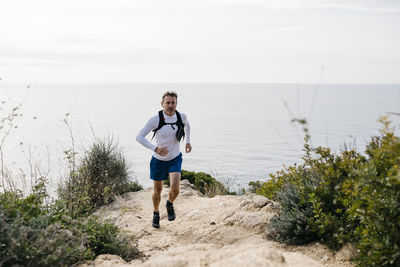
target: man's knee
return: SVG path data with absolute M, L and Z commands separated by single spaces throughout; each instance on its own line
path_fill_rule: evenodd
M 160 196 L 162 191 L 162 190 L 155 189 L 154 188 L 153 195 Z
M 160 195 L 162 191 L 162 187 L 160 188 L 154 188 L 154 193 L 159 195 L 159 193 Z
M 154 194 L 160 195 L 162 191 L 162 182 L 158 183 L 155 183 L 154 186 Z
M 181 174 L 178 172 L 173 172 L 175 173 L 170 173 L 169 176 L 170 181 L 170 185 L 171 189 L 173 187 L 178 187 L 178 191 L 179 190 L 179 186 L 181 177 Z
M 175 186 L 171 186 L 170 190 L 177 196 L 179 193 L 179 185 Z

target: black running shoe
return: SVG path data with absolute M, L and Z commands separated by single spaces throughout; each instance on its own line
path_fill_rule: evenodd
M 175 220 L 175 214 L 174 210 L 173 203 L 171 203 L 168 199 L 166 205 L 166 206 L 168 214 L 168 220 L 171 221 Z
M 159 220 L 160 222 L 160 217 L 159 212 L 154 212 L 153 215 L 153 219 L 152 226 L 156 228 L 159 228 L 160 227 Z

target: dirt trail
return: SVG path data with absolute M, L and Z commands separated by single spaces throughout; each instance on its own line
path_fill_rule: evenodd
M 151 189 L 127 194 L 124 198 L 119 198 L 112 204 L 100 211 L 101 216 L 115 219 L 118 226 L 129 231 L 138 237 L 138 248 L 146 256 L 139 260 L 134 260 L 127 263 L 118 256 L 110 255 L 101 255 L 91 264 L 97 266 L 172 266 L 176 267 L 185 266 L 331 266 L 353 266 L 348 260 L 349 256 L 349 251 L 345 249 L 335 254 L 331 252 L 325 247 L 319 244 L 304 246 L 288 246 L 265 239 L 268 221 L 275 213 L 277 204 L 261 196 L 251 194 L 240 196 L 217 196 L 213 198 L 206 197 L 194 189 L 188 181 L 183 180 L 180 187 L 180 194 L 174 204 L 177 217 L 175 221 L 168 221 L 165 206 L 169 190 L 166 185 L 163 190 L 160 212 L 160 229 L 154 229 L 151 225 L 152 216 Z

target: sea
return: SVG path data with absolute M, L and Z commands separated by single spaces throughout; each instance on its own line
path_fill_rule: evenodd
M 335 154 L 346 148 L 354 148 L 362 153 L 372 136 L 379 135 L 383 125 L 379 120 L 385 116 L 398 133 L 400 125 L 400 85 L 314 84 L 272 84 L 186 83 L 38 83 L 26 84 L 0 82 L 1 118 L 1 135 L 2 169 L 16 179 L 24 179 L 26 185 L 37 176 L 47 177 L 50 186 L 54 187 L 65 178 L 69 168 L 67 153 L 74 151 L 78 160 L 95 140 L 111 138 L 122 150 L 131 170 L 130 179 L 136 180 L 146 188 L 153 186 L 149 176 L 149 163 L 152 152 L 135 141 L 136 135 L 151 116 L 156 115 L 161 108 L 161 96 L 167 89 L 178 92 L 178 110 L 186 114 L 190 123 L 192 152 L 187 154 L 183 152 L 183 170 L 208 173 L 234 191 L 246 189 L 250 181 L 266 181 L 274 173 L 290 165 L 302 163 L 305 131 L 309 132 L 311 145 L 330 147 Z M 15 116 L 10 120 L 8 116 L 16 106 Z

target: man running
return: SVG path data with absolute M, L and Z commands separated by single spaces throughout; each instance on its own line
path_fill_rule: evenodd
M 179 187 L 181 175 L 182 154 L 180 151 L 180 140 L 186 137 L 185 153 L 190 153 L 192 149 L 190 142 L 190 126 L 186 115 L 177 111 L 177 93 L 172 91 L 167 91 L 162 98 L 161 105 L 163 109 L 156 115 L 150 118 L 144 127 L 136 136 L 136 140 L 141 144 L 154 152 L 150 164 L 150 177 L 154 182 L 154 190 L 152 198 L 154 209 L 152 226 L 156 228 L 160 227 L 159 205 L 161 200 L 161 193 L 163 186 L 163 181 L 169 178 L 170 184 L 169 198 L 166 203 L 167 212 L 169 221 L 173 221 L 175 218 L 173 203 L 179 193 Z M 152 144 L 146 137 L 151 131 L 154 132 L 155 141 L 156 145 Z

